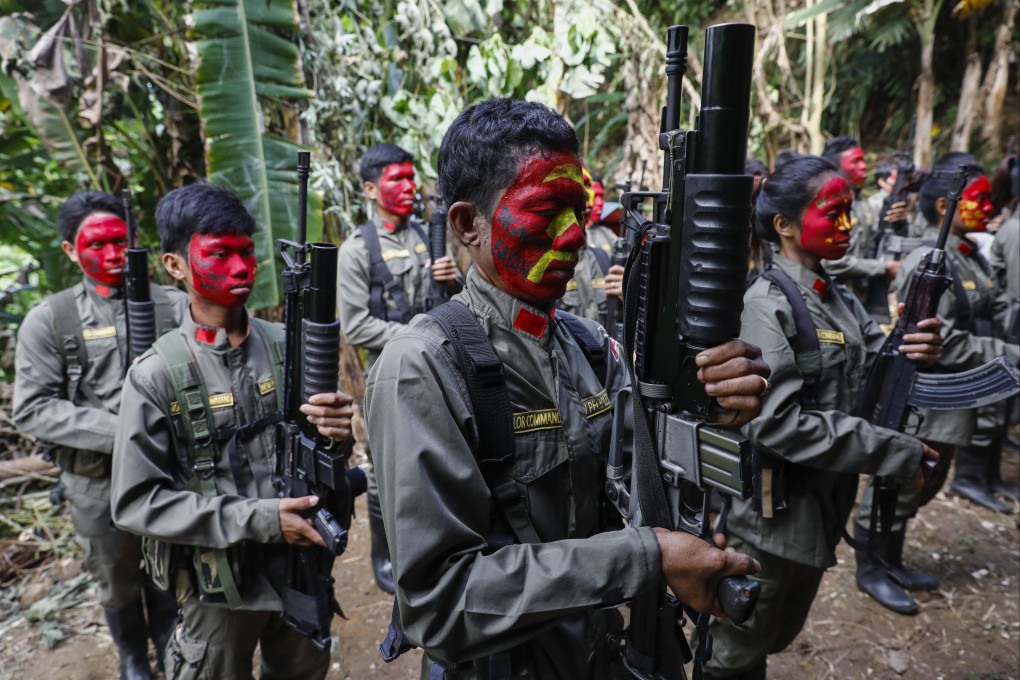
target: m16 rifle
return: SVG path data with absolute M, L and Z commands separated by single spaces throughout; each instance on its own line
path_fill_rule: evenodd
M 156 311 L 150 288 L 147 254 L 147 249 L 136 247 L 136 225 L 132 208 L 132 192 L 126 188 L 122 192 L 122 201 L 128 232 L 128 247 L 125 251 L 124 298 L 128 354 L 124 367 L 125 373 L 136 358 L 148 350 L 156 340 L 157 330 Z
M 955 172 L 937 171 L 929 181 L 949 181 L 948 204 L 938 238 L 933 248 L 925 255 L 912 275 L 903 311 L 885 342 L 869 373 L 861 399 L 857 415 L 876 425 L 901 432 L 906 430 L 910 416 L 918 408 L 950 410 L 972 408 L 996 403 L 1020 391 L 1020 373 L 1003 355 L 975 369 L 953 374 L 918 372 L 918 364 L 898 351 L 905 335 L 918 332 L 918 324 L 921 320 L 937 317 L 940 299 L 953 280 L 949 273 L 945 248 L 962 190 L 967 182 L 965 170 Z M 895 478 L 877 477 L 874 484 L 875 494 L 870 521 L 868 552 L 870 559 L 877 561 L 876 533 L 884 540 L 892 526 L 900 483 Z M 922 470 L 927 481 L 934 477 L 938 467 L 933 461 L 923 460 Z
M 432 264 L 446 255 L 447 227 L 447 208 L 445 202 L 441 196 L 430 196 L 431 212 L 428 224 L 428 240 L 429 256 Z M 433 274 L 425 304 L 426 311 L 448 300 L 447 286 L 445 282 L 437 281 Z
M 696 131 L 679 131 L 681 80 L 686 67 L 687 26 L 669 27 L 666 58 L 667 96 L 659 141 L 665 160 L 662 192 L 629 192 L 622 197 L 626 227 L 636 233 L 625 280 L 625 361 L 634 356 L 631 388 L 622 392 L 614 412 L 614 434 L 607 474 L 606 494 L 632 526 L 646 525 L 682 531 L 711 540 L 710 507 L 712 489 L 746 499 L 752 492 L 750 444 L 738 434 L 707 424 L 714 407 L 697 376 L 696 356 L 702 351 L 738 336 L 748 262 L 752 177 L 744 174 L 755 29 L 749 24 L 723 24 L 707 29 L 701 113 Z M 614 668 L 617 677 L 647 680 L 679 680 L 686 677 L 682 665 L 694 658 L 696 679 L 708 654 L 707 615 L 694 613 L 702 642 L 693 656 L 681 629 L 684 605 L 661 585 L 632 601 L 629 629 L 609 636 L 617 658 Z M 747 578 L 721 578 L 716 595 L 729 617 L 739 624 L 748 618 L 758 597 L 759 585 Z M 634 452 L 629 457 L 623 447 L 627 402 L 633 404 Z M 644 220 L 635 208 L 645 199 L 653 202 L 653 221 Z
M 328 243 L 306 243 L 309 152 L 298 152 L 299 216 L 297 241 L 276 240 L 286 266 L 281 276 L 285 302 L 286 352 L 283 375 L 283 420 L 277 424 L 275 485 L 280 497 L 318 496 L 319 502 L 307 515 L 327 546 L 289 546 L 287 584 L 281 594 L 286 622 L 322 649 L 330 649 L 330 623 L 334 613 L 344 616 L 335 598 L 331 573 L 335 557 L 345 552 L 355 496 L 366 489 L 365 474 L 358 468 L 349 469 L 347 464 L 353 442 L 349 439 L 341 445 L 322 436 L 299 408 L 314 394 L 338 391 L 340 336 L 340 324 L 336 317 L 337 245 Z

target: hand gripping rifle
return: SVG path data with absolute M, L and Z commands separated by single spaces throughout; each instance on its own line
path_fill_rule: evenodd
M 345 552 L 355 496 L 365 490 L 365 475 L 359 468 L 348 469 L 347 463 L 352 447 L 352 440 L 339 444 L 320 435 L 315 427 L 299 409 L 314 394 L 338 391 L 340 327 L 336 314 L 337 245 L 328 243 L 306 243 L 309 152 L 298 152 L 299 218 L 297 241 L 276 240 L 286 266 L 281 276 L 285 300 L 286 353 L 283 376 L 283 420 L 277 424 L 276 475 L 274 482 L 281 497 L 319 496 L 319 503 L 307 515 L 326 544 L 326 548 L 289 546 L 287 583 L 281 595 L 286 622 L 322 649 L 330 649 L 330 623 L 334 613 L 344 616 L 334 596 L 332 570 L 335 557 Z
M 122 203 L 128 230 L 128 247 L 125 251 L 124 296 L 127 340 L 127 360 L 124 367 L 125 374 L 136 358 L 148 350 L 156 340 L 156 319 L 155 304 L 151 296 L 147 255 L 147 249 L 136 247 L 136 227 L 132 207 L 132 192 L 125 188 L 122 192 Z
M 918 332 L 918 322 L 936 317 L 941 298 L 953 280 L 949 274 L 945 246 L 962 191 L 967 181 L 965 170 L 955 172 L 937 171 L 929 181 L 952 181 L 948 196 L 949 204 L 935 245 L 922 259 L 912 276 L 904 304 L 904 310 L 884 344 L 869 373 L 857 414 L 875 425 L 901 432 L 906 430 L 910 416 L 919 408 L 950 410 L 980 407 L 998 402 L 1020 391 L 1020 373 L 1003 355 L 977 368 L 953 374 L 922 373 L 918 371 L 918 364 L 898 351 L 905 335 Z M 868 552 L 869 558 L 877 562 L 876 532 L 885 540 L 892 526 L 900 484 L 895 477 L 875 477 L 875 493 L 870 520 Z M 925 458 L 921 467 L 927 482 L 934 478 L 938 464 Z
M 711 541 L 710 500 L 712 488 L 746 499 L 752 492 L 750 444 L 738 434 L 706 424 L 713 405 L 697 375 L 696 356 L 702 351 L 738 336 L 748 262 L 752 177 L 744 174 L 755 29 L 749 24 L 723 24 L 707 29 L 701 113 L 696 131 L 679 131 L 681 83 L 686 61 L 687 26 L 669 27 L 666 61 L 668 90 L 659 143 L 665 154 L 663 191 L 626 193 L 622 200 L 637 237 L 627 268 L 625 291 L 625 359 L 635 356 L 630 394 L 625 390 L 615 407 L 613 444 L 608 467 L 607 495 L 632 526 L 646 525 L 685 531 Z M 696 680 L 709 653 L 707 615 L 685 610 L 696 617 L 701 643 L 693 656 L 681 629 L 685 606 L 661 584 L 632 600 L 628 630 L 609 636 L 617 656 L 614 668 L 617 677 L 647 680 L 679 680 L 686 677 L 682 665 L 694 658 Z M 760 588 L 757 583 L 742 577 L 721 579 L 716 594 L 729 617 L 740 624 L 750 616 Z M 623 447 L 627 400 L 633 401 L 634 451 L 629 457 Z M 639 200 L 654 201 L 654 223 L 643 220 L 634 208 Z
M 883 241 L 893 234 L 902 234 L 907 221 L 890 222 L 886 219 L 886 215 L 893 205 L 907 200 L 915 168 L 913 161 L 913 139 L 916 126 L 916 114 L 912 119 L 904 149 L 895 153 L 897 176 L 893 187 L 884 200 L 881 209 L 877 231 L 872 236 L 871 242 L 867 244 L 866 255 L 867 259 L 875 259 L 881 255 Z
M 445 256 L 446 252 L 447 228 L 447 218 L 448 212 L 445 202 L 441 196 L 430 196 L 431 212 L 428 224 L 428 243 L 430 260 L 433 265 L 439 259 Z M 426 302 L 426 311 L 445 302 L 448 298 L 446 282 L 438 281 L 432 276 Z

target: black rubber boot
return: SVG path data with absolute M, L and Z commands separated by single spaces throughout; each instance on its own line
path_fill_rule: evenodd
M 767 674 L 767 658 L 755 666 L 749 669 L 740 672 L 734 675 L 719 676 L 705 671 L 702 676 L 704 680 L 741 680 L 766 680 Z
M 140 597 L 136 602 L 122 608 L 104 608 L 105 616 L 113 639 L 118 649 L 120 664 L 120 680 L 151 680 L 152 676 L 148 662 L 148 637 L 142 601 Z
M 958 448 L 956 455 L 956 471 L 950 486 L 951 491 L 981 506 L 994 511 L 1008 514 L 1012 509 L 994 496 L 987 478 L 988 457 L 992 454 L 991 447 L 980 447 L 968 446 Z
M 919 611 L 919 605 L 903 588 L 896 584 L 884 570 L 870 560 L 867 553 L 869 538 L 868 531 L 855 523 L 855 540 L 861 547 L 855 551 L 857 565 L 855 579 L 859 588 L 868 594 L 880 604 L 888 609 L 898 613 L 910 615 L 915 614 Z M 882 557 L 887 549 L 875 555 Z
M 178 620 L 178 608 L 176 600 L 172 595 L 159 591 L 152 583 L 147 580 L 144 592 L 147 620 L 147 632 L 154 646 L 157 668 L 160 672 L 164 671 L 164 659 L 166 648 Z
M 371 558 L 375 581 L 380 589 L 390 594 L 394 594 L 394 587 L 391 561 L 385 533 L 379 498 L 374 494 L 367 494 L 367 500 L 368 516 L 369 520 L 371 537 Z
M 1004 496 L 1014 501 L 1020 500 L 1020 489 L 1006 484 L 1001 476 L 1001 465 L 1002 447 L 1007 436 L 1003 435 L 997 439 L 991 448 L 988 463 L 987 479 L 992 493 Z
M 924 591 L 934 591 L 938 586 L 937 580 L 929 574 L 904 566 L 902 558 L 905 541 L 905 528 L 904 530 L 891 532 L 888 539 L 889 544 L 887 554 L 887 562 L 890 568 L 887 573 L 893 581 L 907 590 Z

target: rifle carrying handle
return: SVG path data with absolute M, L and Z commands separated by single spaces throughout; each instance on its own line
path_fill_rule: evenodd
M 760 593 L 760 583 L 744 577 L 723 577 L 719 582 L 716 590 L 716 594 L 722 608 L 732 622 L 739 625 L 745 622 L 753 612 Z

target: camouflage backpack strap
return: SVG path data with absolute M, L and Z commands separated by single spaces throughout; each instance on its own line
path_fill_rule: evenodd
M 185 487 L 207 498 L 217 497 L 221 493 L 215 478 L 215 462 L 219 454 L 219 449 L 214 422 L 208 403 L 208 395 L 195 361 L 182 332 L 171 332 L 160 337 L 153 346 L 154 351 L 163 361 L 171 378 L 180 414 L 189 442 L 188 449 L 194 474 Z M 234 575 L 227 550 L 217 549 L 208 552 L 212 556 L 222 588 L 222 595 L 232 609 L 239 609 L 243 603 Z M 196 555 L 203 551 L 196 549 Z
M 250 322 L 259 329 L 259 336 L 262 340 L 271 358 L 271 367 L 277 399 L 278 408 L 283 409 L 283 384 L 282 375 L 286 352 L 286 341 L 284 329 L 278 325 L 259 318 L 251 317 Z
M 174 321 L 173 306 L 168 295 L 163 287 L 159 285 L 153 285 L 151 288 L 151 295 L 154 305 L 156 324 L 156 335 L 158 337 L 178 327 L 180 325 Z
M 48 299 L 52 311 L 51 328 L 55 342 L 64 361 L 66 381 L 66 394 L 69 401 L 74 402 L 79 391 L 85 396 L 91 406 L 105 410 L 104 406 L 90 385 L 82 380 L 88 365 L 88 357 L 76 297 L 83 284 L 79 284 L 71 288 L 58 292 Z

